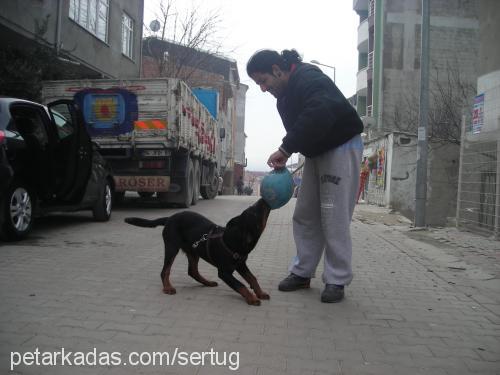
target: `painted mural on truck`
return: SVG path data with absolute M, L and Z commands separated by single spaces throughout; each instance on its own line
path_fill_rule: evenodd
M 138 104 L 136 94 L 125 89 L 117 88 L 103 89 L 89 88 L 80 90 L 74 94 L 75 102 L 78 104 L 82 111 L 86 125 L 91 137 L 95 137 L 111 135 L 115 136 L 131 132 L 134 128 L 134 124 L 138 119 Z

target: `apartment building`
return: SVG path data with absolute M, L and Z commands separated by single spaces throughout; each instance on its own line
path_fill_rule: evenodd
M 0 31 L 2 38 L 0 49 L 2 66 L 1 94 L 8 94 L 14 86 L 33 77 L 27 77 L 31 71 L 39 74 L 41 79 L 92 78 L 128 78 L 140 76 L 143 14 L 144 0 L 17 0 L 15 1 L 3 1 L 0 16 Z M 7 69 L 9 64 L 18 65 L 11 69 Z M 24 79 L 20 75 L 24 73 L 23 68 L 27 69 Z M 36 93 L 32 93 L 32 98 L 36 98 Z
M 416 179 L 416 151 L 419 103 L 421 12 L 421 1 L 409 0 L 353 0 L 353 7 L 361 19 L 358 28 L 358 62 L 356 107 L 365 125 L 365 157 L 377 161 L 370 176 L 367 195 L 369 202 L 392 207 L 410 218 L 414 218 L 414 203 Z M 460 132 L 463 111 L 469 108 L 475 94 L 477 81 L 479 37 L 478 3 L 474 0 L 432 0 L 430 10 L 430 65 L 431 119 L 429 127 L 429 155 L 426 223 L 444 225 L 449 217 L 455 217 L 458 179 Z M 390 154 L 398 148 L 398 154 Z

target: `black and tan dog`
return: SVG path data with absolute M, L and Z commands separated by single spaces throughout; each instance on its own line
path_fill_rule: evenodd
M 260 305 L 260 299 L 270 299 L 269 295 L 262 290 L 255 277 L 246 265 L 247 256 L 255 247 L 265 227 L 271 209 L 263 199 L 259 199 L 256 203 L 228 222 L 225 227 L 220 227 L 205 217 L 195 212 L 185 211 L 166 217 L 153 220 L 138 218 L 126 218 L 124 222 L 141 227 L 155 227 L 161 225 L 165 226 L 162 234 L 165 246 L 164 264 L 161 273 L 164 294 L 175 294 L 176 290 L 170 282 L 170 273 L 173 262 L 180 248 L 186 253 L 188 260 L 188 274 L 203 285 L 212 287 L 217 286 L 216 282 L 205 279 L 198 271 L 198 262 L 200 257 L 217 268 L 219 278 L 244 297 L 247 303 L 251 305 Z M 253 293 L 232 275 L 236 270 L 248 283 L 255 293 Z

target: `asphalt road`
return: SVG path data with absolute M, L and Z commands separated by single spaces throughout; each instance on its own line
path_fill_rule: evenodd
M 180 253 L 172 269 L 171 281 L 177 289 L 177 295 L 164 296 L 159 275 L 163 258 L 162 228 L 138 228 L 122 222 L 128 216 L 155 218 L 170 215 L 179 210 L 162 208 L 153 203 L 132 199 L 115 210 L 109 223 L 94 223 L 89 212 L 55 215 L 39 220 L 30 238 L 19 243 L 0 243 L 0 374 L 107 374 L 193 374 L 197 375 L 244 374 L 260 375 L 409 374 L 443 375 L 500 374 L 499 287 L 494 279 L 484 279 L 485 272 L 478 272 L 479 263 L 465 262 L 459 266 L 447 253 L 459 237 L 451 238 L 444 252 L 441 240 L 423 242 L 409 236 L 407 224 L 382 215 L 375 207 L 364 213 L 358 208 L 352 225 L 354 281 L 346 290 L 346 299 L 340 304 L 323 304 L 319 299 L 322 288 L 320 264 L 310 289 L 286 293 L 277 291 L 278 282 L 288 273 L 288 264 L 295 253 L 291 221 L 295 200 L 270 215 L 265 231 L 247 263 L 272 298 L 258 306 L 248 306 L 242 298 L 221 281 L 216 288 L 203 287 L 188 276 L 186 258 Z M 221 196 L 212 201 L 201 201 L 191 208 L 221 225 L 256 201 L 256 197 Z M 219 281 L 215 268 L 200 260 L 200 273 L 208 279 Z M 477 238 L 460 237 L 460 244 L 469 244 L 468 257 L 476 253 Z M 480 241 L 482 247 L 496 245 Z M 472 265 L 475 272 L 467 273 Z

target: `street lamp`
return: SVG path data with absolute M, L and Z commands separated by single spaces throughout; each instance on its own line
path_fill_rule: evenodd
M 335 83 L 336 72 L 336 68 L 333 66 L 332 66 L 325 64 L 318 62 L 320 61 L 314 60 L 309 61 L 314 64 L 323 66 L 328 67 L 333 69 L 334 75 L 334 81 Z

